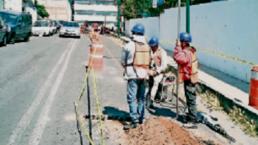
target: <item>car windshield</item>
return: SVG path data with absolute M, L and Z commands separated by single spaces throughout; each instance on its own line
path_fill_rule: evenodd
M 36 21 L 34 24 L 35 27 L 45 27 L 49 26 L 49 23 L 46 21 Z
M 79 27 L 79 24 L 74 22 L 65 22 L 63 25 L 63 26 L 68 27 Z
M 16 22 L 17 18 L 17 16 L 13 14 L 4 13 L 0 13 L 0 16 L 5 23 L 9 23 L 14 24 Z

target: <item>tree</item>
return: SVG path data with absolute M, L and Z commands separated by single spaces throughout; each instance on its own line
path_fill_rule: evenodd
M 135 5 L 135 0 L 124 0 L 122 1 L 122 5 L 121 7 L 123 16 L 127 19 L 136 18 L 137 16 Z
M 122 15 L 127 19 L 135 18 L 139 18 L 147 16 L 157 16 L 161 14 L 166 9 L 173 7 L 177 7 L 178 3 L 178 0 L 164 0 L 164 4 L 156 8 L 152 8 L 152 1 L 154 0 L 122 0 L 122 7 L 121 5 L 122 11 Z M 193 5 L 203 3 L 205 3 L 215 1 L 215 0 L 190 0 L 192 6 Z M 186 0 L 181 0 L 181 5 L 184 6 L 185 6 L 186 2 Z M 219 0 L 216 0 L 217 1 Z
M 45 8 L 45 6 L 43 5 L 38 4 L 37 0 L 35 0 L 35 6 L 37 10 L 37 14 L 43 18 L 48 17 L 49 17 L 49 14 Z

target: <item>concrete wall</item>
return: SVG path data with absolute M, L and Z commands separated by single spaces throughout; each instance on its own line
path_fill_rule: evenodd
M 160 35 L 160 21 L 158 17 L 148 17 L 150 18 L 140 19 L 133 19 L 129 21 L 126 21 L 125 23 L 126 27 L 125 32 L 126 30 L 126 34 L 131 35 L 131 30 L 134 25 L 138 23 L 140 23 L 144 25 L 145 27 L 145 33 L 147 38 L 152 37 L 150 36 L 155 36 L 159 37 Z
M 251 66 L 258 63 L 258 42 L 257 44 L 258 36 L 258 0 L 228 0 L 230 1 L 215 2 L 207 4 L 197 5 L 191 7 L 191 33 L 193 36 L 193 45 L 196 46 L 199 52 L 198 57 L 201 63 L 205 65 L 219 70 L 244 81 L 249 82 L 250 76 L 250 70 Z M 172 49 L 174 46 L 175 40 L 177 36 L 177 9 L 167 9 L 159 18 L 150 18 L 130 20 L 126 23 L 127 31 L 136 23 L 143 23 L 147 30 L 147 38 L 154 34 L 159 36 L 163 47 L 167 49 Z M 185 8 L 182 8 L 182 15 L 181 30 L 185 32 Z

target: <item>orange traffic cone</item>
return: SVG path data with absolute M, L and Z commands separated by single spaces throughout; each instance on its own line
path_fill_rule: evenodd
M 252 71 L 251 76 L 250 86 L 249 101 L 249 105 L 257 109 L 258 109 L 258 66 L 254 66 L 251 71 Z
M 96 71 L 101 71 L 103 68 L 104 60 L 103 62 L 103 57 L 104 49 L 102 44 L 92 44 L 90 50 L 89 65 L 90 68 L 95 70 Z

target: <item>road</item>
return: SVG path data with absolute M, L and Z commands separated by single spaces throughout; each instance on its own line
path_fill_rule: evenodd
M 0 139 L 0 145 L 80 145 L 80 140 L 76 124 L 74 108 L 74 101 L 80 93 L 85 71 L 85 65 L 88 59 L 88 52 L 89 40 L 84 34 L 80 39 L 52 37 L 34 37 L 27 43 L 22 42 L 4 47 L 0 47 Z M 103 113 L 108 116 L 117 115 L 128 115 L 128 105 L 126 99 L 126 82 L 122 77 L 123 70 L 119 63 L 121 51 L 119 42 L 110 37 L 102 37 L 104 48 L 104 67 L 102 72 L 96 73 L 97 83 L 97 90 Z M 107 145 L 111 145 L 120 144 L 120 142 L 113 142 L 119 137 L 126 141 L 128 136 L 122 129 L 122 124 L 106 121 L 104 130 L 107 137 L 105 141 Z M 187 130 L 197 136 L 201 137 L 205 140 L 213 140 L 217 141 L 221 144 L 229 144 L 225 139 L 205 126 L 200 125 L 196 131 Z M 146 110 L 146 118 L 157 116 L 166 117 L 174 121 L 175 114 L 175 110 L 171 110 L 170 108 L 158 107 L 154 114 L 149 114 Z M 238 136 L 243 136 L 238 144 L 248 141 L 248 145 L 258 141 L 247 136 L 237 127 L 227 130 L 232 133 L 237 132 Z M 92 84 L 93 77 L 91 74 L 90 82 L 92 114 L 96 114 L 96 96 L 94 96 L 94 87 Z M 93 121 L 93 137 L 94 141 L 100 141 L 96 121 Z M 234 126 L 232 122 L 227 119 L 224 113 L 223 125 Z M 85 113 L 87 113 L 87 105 L 86 94 L 84 94 L 82 102 L 84 106 Z M 107 132 L 110 126 L 117 128 L 111 132 Z M 88 144 L 87 140 L 84 136 L 83 143 Z M 112 134 L 115 135 L 112 139 Z M 204 108 L 200 106 L 197 108 Z
M 0 114 L 1 118 L 0 125 L 0 145 L 42 145 L 65 144 L 70 145 L 79 144 L 79 140 L 74 117 L 74 108 L 73 103 L 75 96 L 77 96 L 80 90 L 84 69 L 84 65 L 87 58 L 87 48 L 89 43 L 86 37 L 80 39 L 66 38 L 59 38 L 56 36 L 51 37 L 34 37 L 27 43 L 20 42 L 13 45 L 9 45 L 5 47 L 0 47 Z

